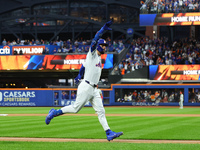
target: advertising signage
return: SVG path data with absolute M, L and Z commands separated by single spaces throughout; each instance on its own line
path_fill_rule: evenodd
M 8 46 L 0 46 L 0 55 L 12 55 L 11 48 Z
M 200 25 L 200 13 L 198 12 L 194 12 L 196 13 L 172 13 L 154 14 L 140 14 L 140 26 L 151 26 L 155 25 L 160 26 L 175 26 L 180 25 L 178 26 L 191 25 Z
M 24 55 L 42 55 L 44 50 L 48 49 L 49 53 L 50 54 L 54 54 L 54 52 L 53 52 L 55 49 L 58 50 L 59 46 L 55 45 L 17 45 L 13 46 L 0 46 L 0 55 L 19 55 L 20 53 Z
M 200 80 L 200 65 L 153 65 L 149 66 L 149 76 L 150 80 Z
M 0 106 L 52 106 L 53 103 L 52 98 L 52 91 L 50 90 L 43 90 L 45 91 L 39 90 L 0 90 Z
M 48 69 L 66 69 L 64 70 L 73 69 L 80 69 L 82 64 L 83 63 L 84 63 L 86 58 L 86 54 L 81 54 L 83 55 L 16 55 L 4 56 L 0 56 L 0 70 L 34 70 L 39 69 L 43 70 Z M 113 67 L 113 54 L 103 54 L 102 56 L 101 54 L 102 64 L 102 69 L 109 69 Z
M 20 55 L 20 51 L 23 53 L 21 54 L 34 55 L 39 55 L 43 54 L 43 52 L 45 49 L 45 45 L 41 45 L 37 46 L 12 46 L 12 51 L 13 55 L 15 50 L 16 51 L 18 55 L 19 53 Z

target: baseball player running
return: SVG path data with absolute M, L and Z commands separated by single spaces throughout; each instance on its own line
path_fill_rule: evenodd
M 92 106 L 98 115 L 99 122 L 100 122 L 103 128 L 106 133 L 107 139 L 109 141 L 114 139 L 124 134 L 122 133 L 124 132 L 113 132 L 110 128 L 107 122 L 107 120 L 105 116 L 105 110 L 103 106 L 102 100 L 98 91 L 96 87 L 99 81 L 102 69 L 101 60 L 101 54 L 104 54 L 107 44 L 105 40 L 104 39 L 100 39 L 103 34 L 106 30 L 111 30 L 113 29 L 109 28 L 113 21 L 109 21 L 97 32 L 94 38 L 91 43 L 89 51 L 86 57 L 86 62 L 82 65 L 78 75 L 75 79 L 76 84 L 79 83 L 79 82 L 83 75 L 84 75 L 84 79 L 83 80 L 79 85 L 77 91 L 77 97 L 75 103 L 72 105 L 67 106 L 63 107 L 59 110 L 51 109 L 46 117 L 45 121 L 47 125 L 48 125 L 53 118 L 60 115 L 67 113 L 78 113 L 88 100 L 92 105 Z

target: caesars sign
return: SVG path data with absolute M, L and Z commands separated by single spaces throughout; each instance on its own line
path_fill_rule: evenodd
M 39 46 L 13 46 L 12 49 L 13 55 L 15 50 L 17 53 L 17 54 L 21 54 L 20 53 L 21 50 L 23 54 L 34 55 L 41 55 L 42 54 L 44 49 L 45 49 L 45 46 L 43 45 Z
M 36 96 L 35 91 L 1 91 L 0 94 L 0 106 L 25 106 L 23 105 L 30 106 L 34 106 L 36 105 L 35 102 L 31 101 L 31 98 L 35 98 Z

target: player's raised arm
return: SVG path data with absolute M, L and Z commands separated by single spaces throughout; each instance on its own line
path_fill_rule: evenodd
M 111 30 L 113 29 L 109 28 L 111 26 L 112 22 L 112 21 L 113 20 L 109 21 L 106 23 L 104 25 L 95 35 L 95 36 L 91 43 L 90 48 L 91 52 L 93 52 L 96 48 L 98 42 L 97 42 L 102 36 L 106 30 Z

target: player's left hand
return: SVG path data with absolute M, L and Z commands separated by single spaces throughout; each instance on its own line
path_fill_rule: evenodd
M 75 79 L 75 84 L 78 85 L 80 81 L 81 77 L 81 75 L 79 73 L 78 75 Z
M 104 30 L 113 30 L 110 28 L 108 28 L 112 25 L 113 21 L 111 20 L 106 23 L 105 24 L 103 27 Z

